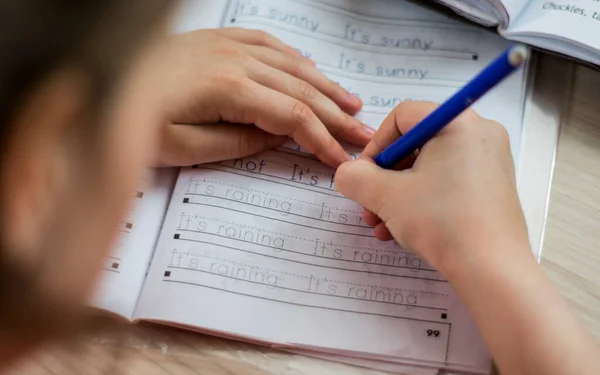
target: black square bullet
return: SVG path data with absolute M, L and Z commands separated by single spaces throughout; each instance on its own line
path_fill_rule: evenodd
M 184 198 L 183 201 L 183 203 L 189 203 L 189 198 Z
M 111 268 L 116 269 L 118 269 L 119 265 L 119 263 L 113 262 L 111 266 Z
M 133 226 L 133 224 L 131 223 L 126 223 L 125 227 L 128 229 L 131 229 Z
M 447 319 L 447 314 L 446 313 L 442 313 L 441 316 L 442 319 Z
M 164 275 L 165 277 L 169 277 L 171 275 L 171 271 L 165 271 Z
M 137 199 L 138 198 L 142 198 L 144 194 L 143 192 L 139 192 L 139 190 L 136 194 Z
M 179 239 L 180 238 L 180 234 L 175 234 L 173 238 L 175 239 Z

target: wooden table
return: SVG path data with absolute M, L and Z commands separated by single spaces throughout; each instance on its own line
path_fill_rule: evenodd
M 572 91 L 564 117 L 560 136 L 555 174 L 551 195 L 549 214 L 541 264 L 549 276 L 569 301 L 586 326 L 600 343 L 600 72 L 577 66 Z M 259 374 L 382 374 L 376 372 L 285 353 L 173 329 L 148 325 L 119 327 L 113 334 L 104 330 L 94 339 L 82 338 L 65 345 L 45 348 L 9 374 L 13 375 L 46 374 L 69 375 L 74 374 L 99 375 L 109 374 L 146 375 L 169 374 L 185 375 L 190 374 L 238 374 L 242 375 Z

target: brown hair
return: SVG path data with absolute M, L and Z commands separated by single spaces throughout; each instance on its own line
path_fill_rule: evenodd
M 5 157 L 12 135 L 18 130 L 11 127 L 14 118 L 28 98 L 40 83 L 58 69 L 71 64 L 83 71 L 91 99 L 89 104 L 90 121 L 83 125 L 87 140 L 93 152 L 94 144 L 98 140 L 93 135 L 103 131 L 98 116 L 115 85 L 119 80 L 132 56 L 144 41 L 151 26 L 161 21 L 171 2 L 166 0 L 3 0 L 0 3 L 0 158 Z M 6 240 L 0 231 L 0 334 L 11 333 L 27 341 L 27 337 L 44 337 L 61 330 L 60 312 L 44 299 L 35 282 L 35 276 L 10 263 L 5 251 Z

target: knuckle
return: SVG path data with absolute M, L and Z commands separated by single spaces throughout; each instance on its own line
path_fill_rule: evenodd
M 268 46 L 272 44 L 273 38 L 271 35 L 263 31 L 259 30 L 253 30 L 252 33 L 252 38 L 255 43 L 264 46 Z
M 429 101 L 409 100 L 404 100 L 395 107 L 395 110 L 404 111 L 409 111 L 426 109 L 432 111 L 438 106 L 437 104 Z
M 479 121 L 482 119 L 472 108 L 469 108 L 461 114 L 462 119 L 466 122 L 471 123 Z
M 394 111 L 403 111 L 408 110 L 413 107 L 417 105 L 418 102 L 413 100 L 405 100 L 401 102 L 394 108 Z
M 347 124 L 351 124 L 351 116 L 342 110 L 340 108 L 336 117 L 336 123 L 340 126 L 344 127 L 346 129 L 350 126 Z
M 300 97 L 304 100 L 311 101 L 313 100 L 317 97 L 318 93 L 317 89 L 313 86 L 307 82 L 302 80 L 299 80 L 298 85 L 298 91 L 300 95 Z
M 214 54 L 233 60 L 242 60 L 245 56 L 245 54 L 239 49 L 234 46 L 228 45 L 224 45 L 226 46 L 219 46 L 214 48 L 213 51 Z
M 298 77 L 304 76 L 305 68 L 307 66 L 304 61 L 299 58 L 294 56 L 284 55 L 286 70 L 291 75 Z
M 426 117 L 426 116 L 437 108 L 437 104 L 426 101 L 420 101 L 406 100 L 397 105 L 392 112 L 391 116 L 395 118 L 395 123 L 399 126 L 404 126 L 410 125 L 410 127 L 414 126 L 419 121 Z
M 316 70 L 317 73 L 323 77 L 321 78 L 325 78 L 325 76 L 322 72 L 317 69 L 315 65 L 316 63 L 312 60 L 308 58 L 298 56 L 289 54 L 288 55 L 291 60 L 292 65 L 302 69 L 312 69 Z
M 305 104 L 300 101 L 296 101 L 292 104 L 291 113 L 291 120 L 295 128 L 299 127 L 304 126 L 309 123 L 312 117 L 312 113 L 310 108 Z
M 393 111 L 397 119 L 412 118 L 415 113 L 424 115 L 430 113 L 436 109 L 438 105 L 432 102 L 427 101 L 405 100 L 396 106 Z
M 510 147 L 510 139 L 509 134 L 505 127 L 500 124 L 499 122 L 495 121 L 489 121 L 489 128 L 492 135 L 503 147 Z
M 475 111 L 469 108 L 460 115 L 457 120 L 452 123 L 453 128 L 462 132 L 466 132 L 470 133 L 475 129 L 479 128 L 477 125 L 481 123 L 482 119 Z
M 236 90 L 241 91 L 246 87 L 246 83 L 243 75 L 239 74 L 235 69 L 223 69 L 214 73 L 214 81 L 216 84 L 216 88 L 220 88 L 222 90 Z
M 327 90 L 334 91 L 332 92 L 338 91 L 342 93 L 346 93 L 347 92 L 341 85 L 341 84 L 331 79 L 330 79 L 324 75 L 321 76 L 324 78 L 324 82 L 326 86 Z M 322 74 L 320 71 L 318 73 Z

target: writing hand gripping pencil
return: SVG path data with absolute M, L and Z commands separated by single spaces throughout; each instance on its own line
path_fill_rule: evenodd
M 383 168 L 390 169 L 421 147 L 438 132 L 490 90 L 506 78 L 527 60 L 528 52 L 524 46 L 516 46 L 508 49 L 490 64 L 469 83 L 403 135 L 382 152 L 375 159 L 376 164 Z
M 407 132 L 419 121 L 438 107 L 434 103 L 406 102 L 398 106 L 385 120 L 359 160 L 343 163 L 336 173 L 335 187 L 343 194 L 366 208 L 365 221 L 374 227 L 377 238 L 384 240 L 394 239 L 405 248 L 418 254 L 448 279 L 471 313 L 502 374 L 596 374 L 600 365 L 597 345 L 541 270 L 529 247 L 527 228 L 517 193 L 515 173 L 508 135 L 503 126 L 493 121 L 483 119 L 471 110 L 466 110 L 422 147 L 412 168 L 400 171 L 381 169 L 372 159 L 402 134 Z
M 345 163 L 336 171 L 335 186 L 341 193 L 365 207 L 365 221 L 374 227 L 376 237 L 382 240 L 394 239 L 406 249 L 416 252 L 448 279 L 471 313 L 501 373 L 506 374 L 595 374 L 600 367 L 597 345 L 570 310 L 568 305 L 545 276 L 530 249 L 525 221 L 517 193 L 515 173 L 507 131 L 499 123 L 481 118 L 471 110 L 463 111 L 425 143 L 411 168 L 400 171 L 384 169 L 375 164 L 374 158 L 403 134 L 408 134 L 416 125 L 439 107 L 432 103 L 418 102 L 404 102 L 386 118 L 359 160 Z

